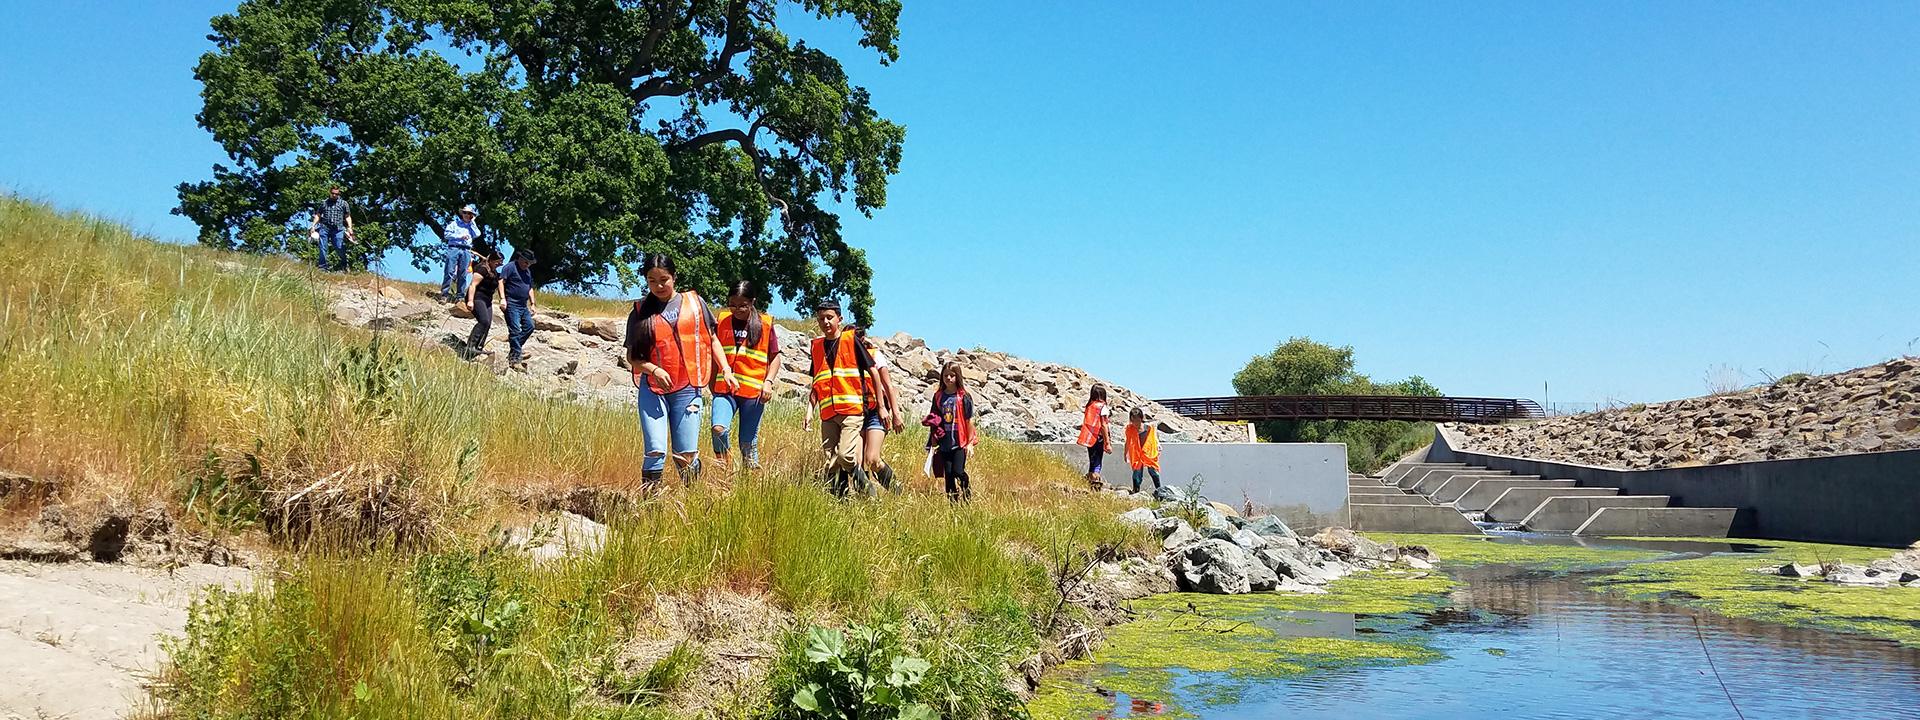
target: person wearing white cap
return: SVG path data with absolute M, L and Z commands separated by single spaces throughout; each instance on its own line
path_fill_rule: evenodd
M 477 224 L 477 208 L 469 203 L 459 210 L 459 217 L 445 226 L 442 236 L 445 242 L 443 282 L 440 289 L 442 302 L 456 302 L 463 298 L 468 281 L 468 270 L 472 257 L 471 253 L 475 244 L 481 239 L 481 233 Z

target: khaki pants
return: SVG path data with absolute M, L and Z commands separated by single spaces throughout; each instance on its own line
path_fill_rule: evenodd
M 842 415 L 822 420 L 820 426 L 822 449 L 826 456 L 825 472 L 851 471 L 859 464 L 861 448 L 861 430 L 864 418 L 859 415 Z

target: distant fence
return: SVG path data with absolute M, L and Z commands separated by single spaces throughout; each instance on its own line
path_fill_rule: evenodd
M 1196 419 L 1221 421 L 1232 420 L 1395 420 L 1445 422 L 1496 422 L 1502 420 L 1546 417 L 1545 411 L 1533 400 L 1500 398 L 1389 396 L 1308 395 L 1304 396 L 1232 396 L 1170 399 L 1155 401 L 1176 413 Z

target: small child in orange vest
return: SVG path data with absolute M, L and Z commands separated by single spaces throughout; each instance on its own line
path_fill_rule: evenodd
M 1084 408 L 1082 425 L 1076 443 L 1088 449 L 1088 468 L 1086 478 L 1092 490 L 1099 491 L 1104 487 L 1101 475 L 1102 461 L 1109 448 L 1107 427 L 1111 412 L 1107 406 L 1107 392 L 1104 386 L 1096 385 L 1091 388 L 1089 399 Z
M 1132 492 L 1138 494 L 1141 490 L 1143 472 L 1150 473 L 1156 490 L 1162 487 L 1159 471 L 1159 452 L 1157 432 L 1148 420 L 1142 408 L 1133 408 L 1130 412 L 1128 424 L 1126 428 L 1125 453 L 1132 470 Z

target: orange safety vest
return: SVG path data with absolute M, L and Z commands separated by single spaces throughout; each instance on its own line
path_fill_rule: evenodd
M 769 372 L 774 330 L 773 320 L 770 314 L 760 313 L 761 332 L 757 343 L 751 346 L 739 344 L 731 326 L 733 315 L 729 309 L 718 316 L 717 325 L 724 340 L 722 346 L 737 383 L 730 386 L 723 377 L 716 377 L 713 386 L 714 394 L 730 394 L 743 399 L 756 399 L 762 397 Z
M 825 338 L 813 338 L 811 349 L 811 395 L 822 420 L 851 415 L 862 415 L 875 404 L 870 382 L 858 368 L 856 351 L 858 342 L 852 330 L 845 330 L 839 335 L 834 358 L 824 358 Z
M 968 400 L 965 390 L 962 390 L 952 396 L 954 400 L 954 407 L 951 415 L 943 415 L 943 420 L 956 425 L 956 448 L 969 448 L 974 442 L 974 430 L 966 413 L 966 404 Z M 939 394 L 943 394 L 945 390 L 936 390 L 936 410 L 944 413 L 944 405 L 938 398 Z
M 683 291 L 680 295 L 678 315 L 674 324 L 669 325 L 662 314 L 656 314 L 649 318 L 653 337 L 652 363 L 666 370 L 672 385 L 664 388 L 650 375 L 647 381 L 656 394 L 665 394 L 689 387 L 707 387 L 713 376 L 711 348 L 713 337 L 706 323 L 699 296 L 694 291 Z M 636 378 L 642 374 L 637 364 L 632 368 Z M 636 301 L 635 308 L 639 308 L 642 301 Z
M 1084 447 L 1094 447 L 1096 442 L 1104 439 L 1105 434 L 1105 423 L 1102 413 L 1106 406 L 1105 402 L 1090 402 L 1086 407 L 1077 443 Z
M 1148 467 L 1159 469 L 1158 459 L 1159 455 L 1157 432 L 1150 426 L 1142 426 L 1129 423 L 1127 429 L 1125 453 L 1130 466 L 1134 471 Z

